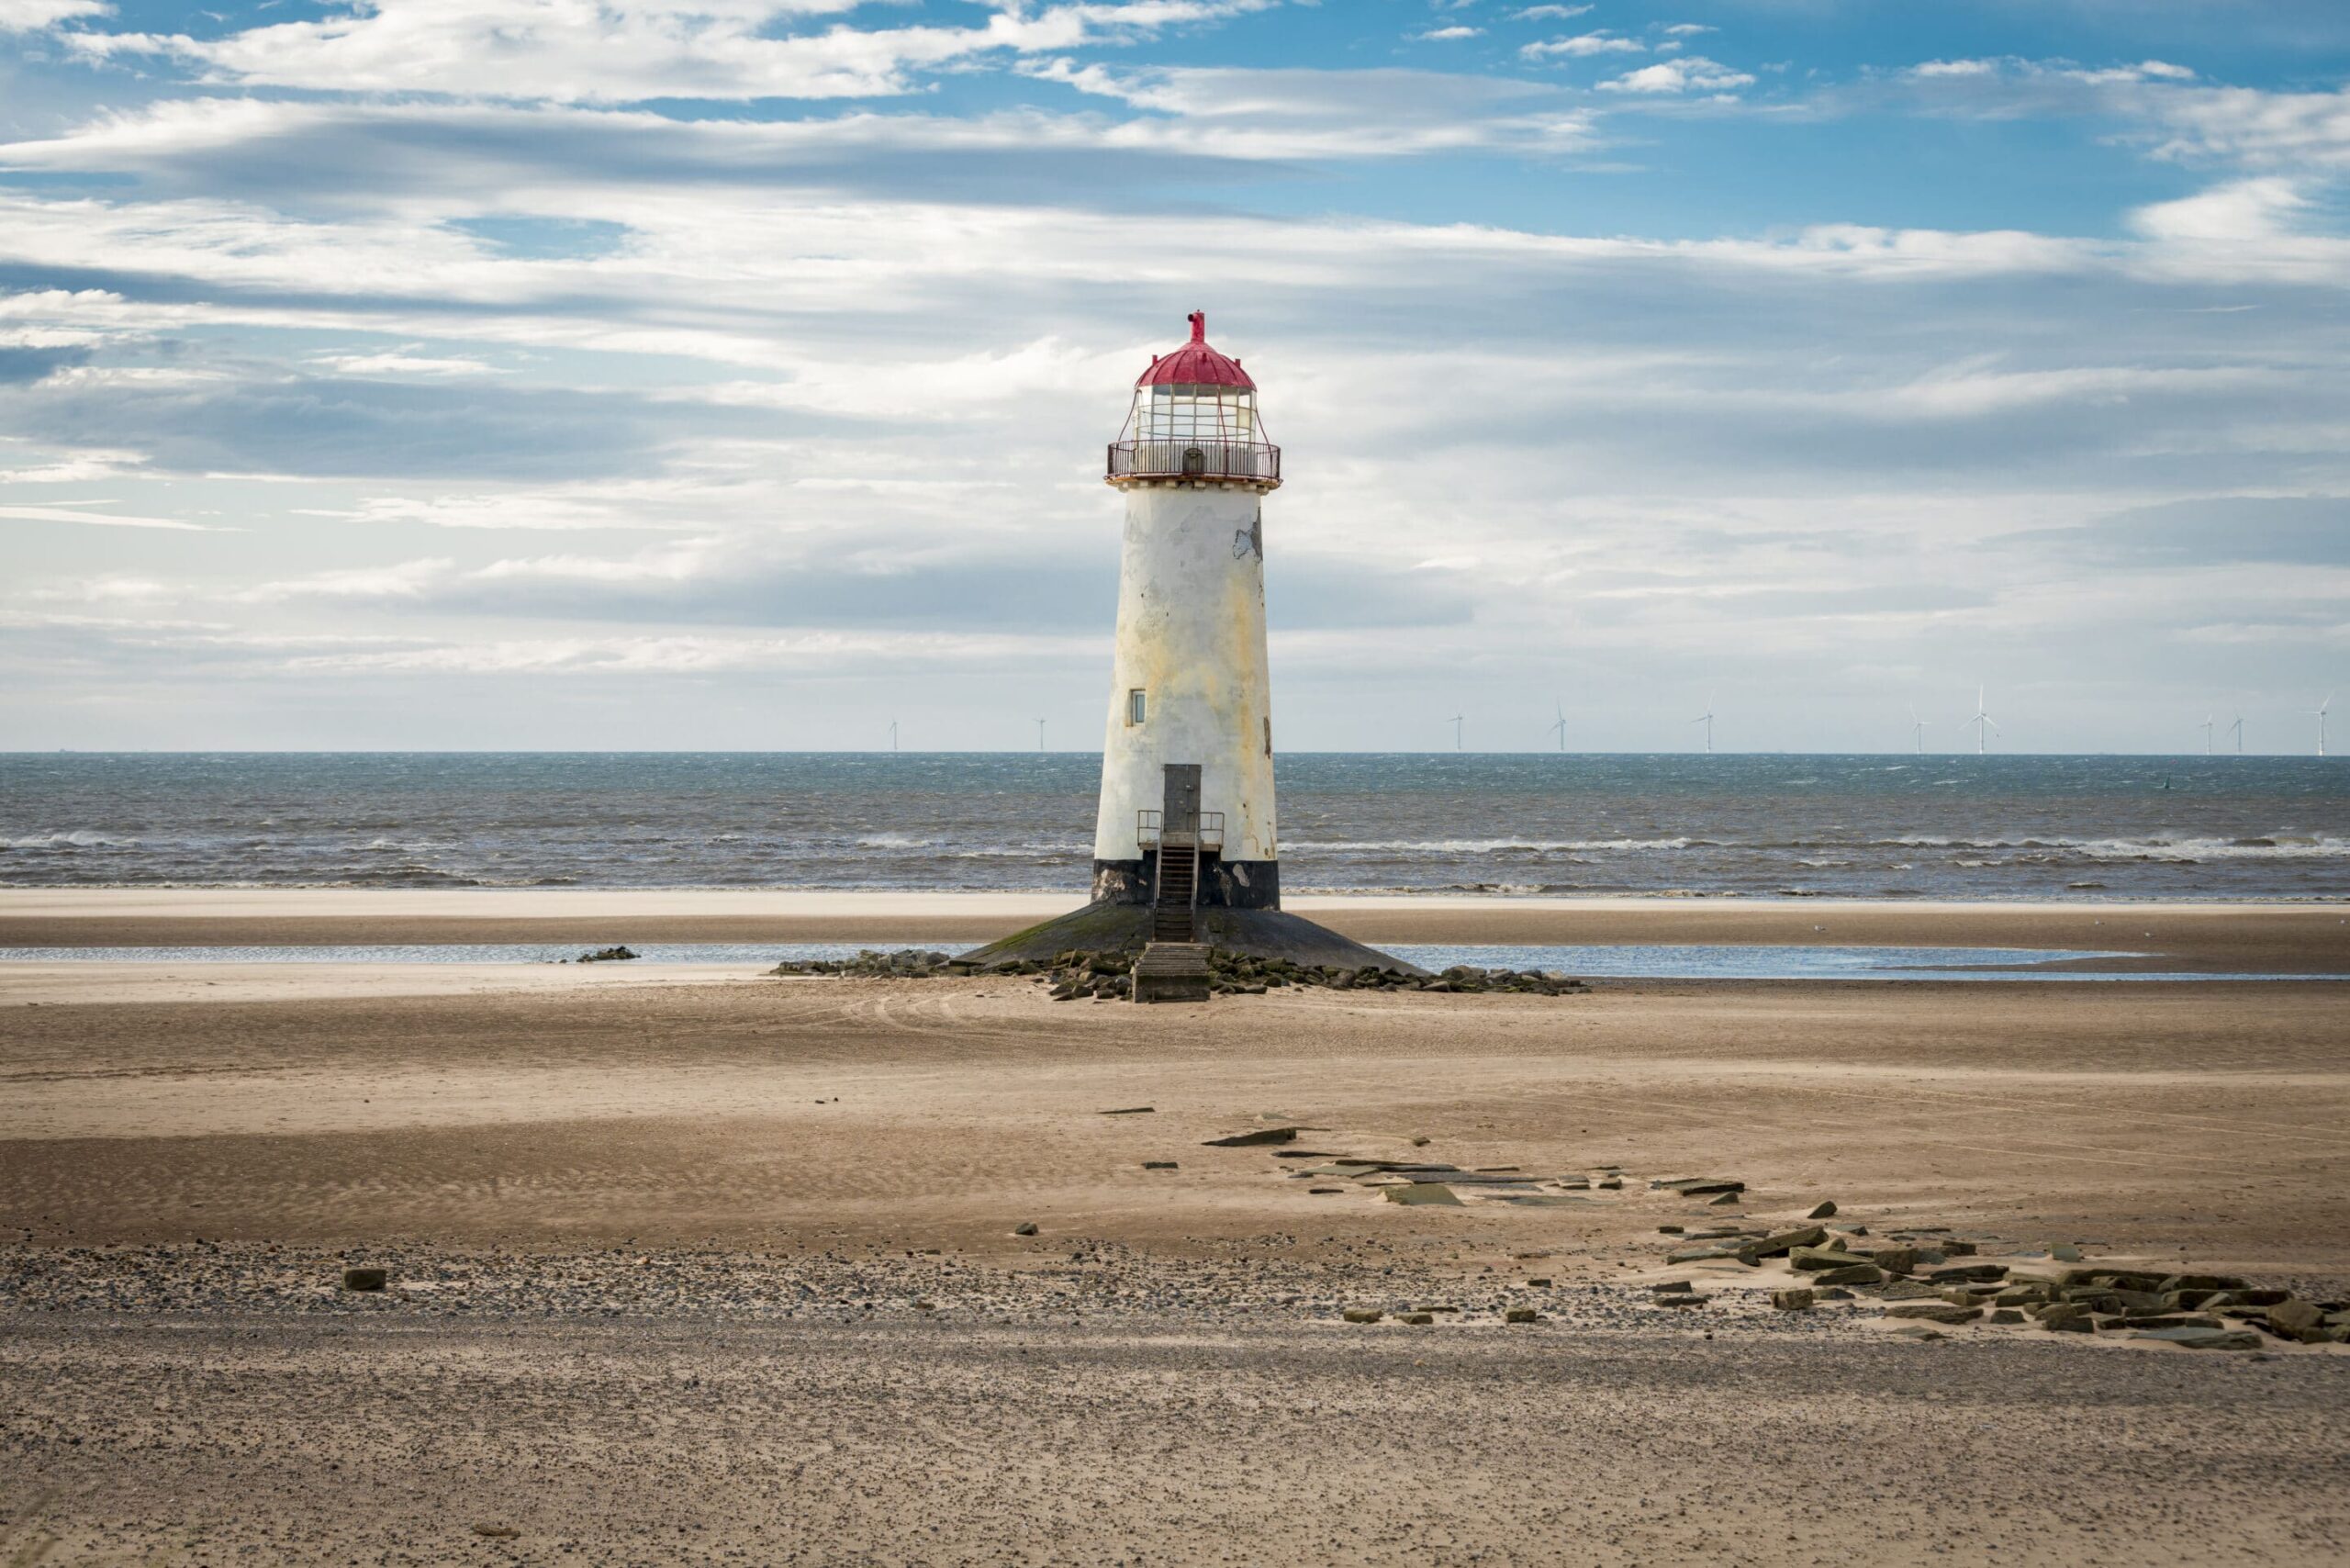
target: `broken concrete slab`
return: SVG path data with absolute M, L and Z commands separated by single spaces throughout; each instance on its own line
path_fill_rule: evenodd
M 1288 1143 L 1294 1140 L 1302 1129 L 1297 1126 L 1265 1128 L 1206 1141 L 1202 1147 L 1250 1147 Z
M 1862 1263 L 1848 1267 L 1820 1271 L 1813 1276 L 1815 1284 L 1821 1286 L 1841 1286 L 1880 1283 L 1885 1278 L 1882 1271 L 1872 1264 Z
M 1884 1309 L 1887 1317 L 1921 1320 L 1946 1325 L 1954 1325 L 1974 1322 L 1981 1316 L 1981 1308 L 1974 1306 L 1964 1306 L 1945 1302 L 1919 1301 L 1900 1304 Z
M 1414 1182 L 1387 1187 L 1382 1190 L 1387 1202 L 1410 1205 L 1438 1205 L 1462 1206 L 1460 1199 L 1449 1186 L 1432 1182 Z
M 2174 1327 L 2138 1332 L 2132 1335 L 2132 1338 L 2170 1344 L 2188 1349 L 2231 1350 L 2257 1350 L 2263 1346 L 2260 1335 L 2248 1330 L 2210 1329 L 2190 1327 Z

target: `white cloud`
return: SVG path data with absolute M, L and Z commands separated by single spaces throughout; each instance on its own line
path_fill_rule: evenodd
M 311 361 L 342 375 L 364 375 L 433 377 L 493 374 L 495 367 L 481 360 L 464 357 L 431 357 L 396 351 L 367 354 L 330 355 Z
M 1687 37 L 1720 30 L 1709 25 L 1691 23 L 1677 23 L 1669 25 L 1662 29 L 1666 34 L 1676 37 Z
M 389 92 L 587 103 L 621 103 L 660 98 L 721 99 L 865 97 L 911 92 L 916 73 L 998 54 L 1035 54 L 1156 34 L 1264 8 L 1273 0 L 1133 0 L 1001 9 L 977 28 L 923 26 L 865 29 L 837 23 L 815 31 L 776 33 L 807 17 L 855 9 L 858 0 L 621 0 L 590 7 L 546 0 L 381 0 L 374 6 L 320 20 L 275 23 L 207 39 L 180 35 L 73 33 L 66 43 L 92 58 L 168 56 L 197 66 L 214 82 L 341 92 Z
M 1420 41 L 1448 41 L 1461 40 L 1483 36 L 1484 28 L 1469 26 L 1451 26 L 1427 30 L 1412 36 Z
M 112 504 L 101 501 L 86 501 L 41 506 L 0 504 L 0 519 L 43 522 L 61 522 L 94 527 L 145 529 L 186 532 L 228 532 L 222 529 L 189 522 L 183 520 L 90 511 L 82 509 Z
M 2158 155 L 2177 159 L 2219 159 L 2257 167 L 2293 169 L 2317 167 L 2337 172 L 2350 168 L 2350 87 L 2329 93 L 2285 93 L 2218 87 L 2166 89 L 2148 95 L 2138 107 L 2143 117 L 2158 128 Z
M 2312 205 L 2296 182 L 2270 175 L 2232 182 L 2180 199 L 2142 207 L 2130 215 L 2133 229 L 2158 240 L 2244 243 L 2274 241 L 2289 232 L 2291 218 Z
M 1520 57 L 1529 60 L 1586 57 L 1610 53 L 1643 52 L 1646 47 L 1638 41 L 1600 30 L 1580 35 L 1528 43 L 1519 50 Z
M 1985 59 L 1933 60 L 1910 68 L 1909 75 L 1919 78 L 1964 78 L 1995 76 L 2000 72 L 1999 62 Z
M 1561 20 L 1570 19 L 1590 13 L 1595 6 L 1588 4 L 1561 5 L 1558 4 L 1547 4 L 1523 8 L 1513 13 L 1513 20 Z
M 1694 92 L 1721 92 L 1753 84 L 1755 78 L 1702 56 L 1689 56 L 1645 67 L 1599 84 L 1601 90 L 1646 95 Z
M 242 602 L 265 603 L 295 599 L 371 599 L 416 598 L 450 573 L 455 563 L 443 557 L 414 560 L 389 566 L 328 570 L 301 577 L 263 583 L 236 596 Z
M 105 0 L 0 0 L 0 33 L 38 31 L 53 27 L 62 21 L 112 14 L 114 7 Z

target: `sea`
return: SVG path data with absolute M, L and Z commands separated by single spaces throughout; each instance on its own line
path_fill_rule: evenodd
M 1478 754 L 1294 754 L 1277 762 L 1285 890 L 1522 895 L 1685 894 L 1903 899 L 2350 899 L 2350 767 L 2338 759 L 2269 757 Z M 407 888 L 729 887 L 1081 891 L 1088 883 L 1098 754 L 876 753 L 0 754 L 0 886 L 306 886 Z

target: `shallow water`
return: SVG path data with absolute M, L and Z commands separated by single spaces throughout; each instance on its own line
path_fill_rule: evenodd
M 1706 980 L 2166 980 L 2346 979 L 2350 976 L 2290 976 L 2255 973 L 2111 973 L 2048 968 L 2060 962 L 2129 958 L 2132 954 L 2105 951 L 1966 947 L 1701 945 L 1527 946 L 1391 945 L 1385 951 L 1433 971 L 1455 965 L 1553 971 L 1576 977 Z M 59 947 L 0 947 L 0 962 L 73 962 L 324 964 L 554 963 L 576 959 L 585 949 L 575 944 L 421 945 Z M 867 950 L 956 951 L 958 946 L 916 943 L 628 944 L 643 962 L 768 967 L 779 962 L 847 958 Z

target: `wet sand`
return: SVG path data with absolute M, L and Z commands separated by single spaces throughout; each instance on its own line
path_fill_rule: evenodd
M 2350 1562 L 2350 1347 L 2271 1346 L 2266 1359 L 1977 1324 L 1909 1342 L 1866 1300 L 1794 1316 L 1766 1306 L 1785 1266 L 1668 1265 L 1661 1225 L 1792 1220 L 1826 1197 L 1870 1232 L 1945 1225 L 1995 1256 L 2069 1243 L 2125 1266 L 2242 1272 L 2332 1300 L 2350 1290 L 2350 999 L 2329 984 L 1609 983 L 1568 998 L 1283 991 L 1189 1007 L 1053 1002 L 1021 980 L 864 981 L 515 966 L 402 993 L 404 976 L 0 965 L 0 1551 L 54 1561 L 429 1562 L 1992 1562 L 2251 1563 Z M 1628 1185 L 1556 1205 L 1403 1206 L 1258 1148 L 1202 1147 L 1271 1115 L 1310 1127 L 1292 1148 L 1550 1173 L 1622 1166 Z M 2162 911 L 2179 954 L 2281 933 L 2299 968 L 2334 953 L 2326 911 Z M 1693 942 L 1710 921 L 1789 922 L 1778 909 L 1670 906 L 1628 916 Z M 1695 1173 L 1750 1183 L 1727 1212 L 1649 1189 L 1647 1179 Z M 1457 1305 L 1429 1328 L 1341 1323 L 1340 1307 Z M 1463 910 L 1516 932 L 1627 913 Z M 343 1261 L 386 1264 L 396 1288 L 371 1297 L 333 1288 Z M 1694 1279 L 1706 1308 L 1655 1307 L 1650 1284 Z M 1961 945 L 1962 918 L 1904 940 Z M 683 920 L 807 918 L 670 910 Z

